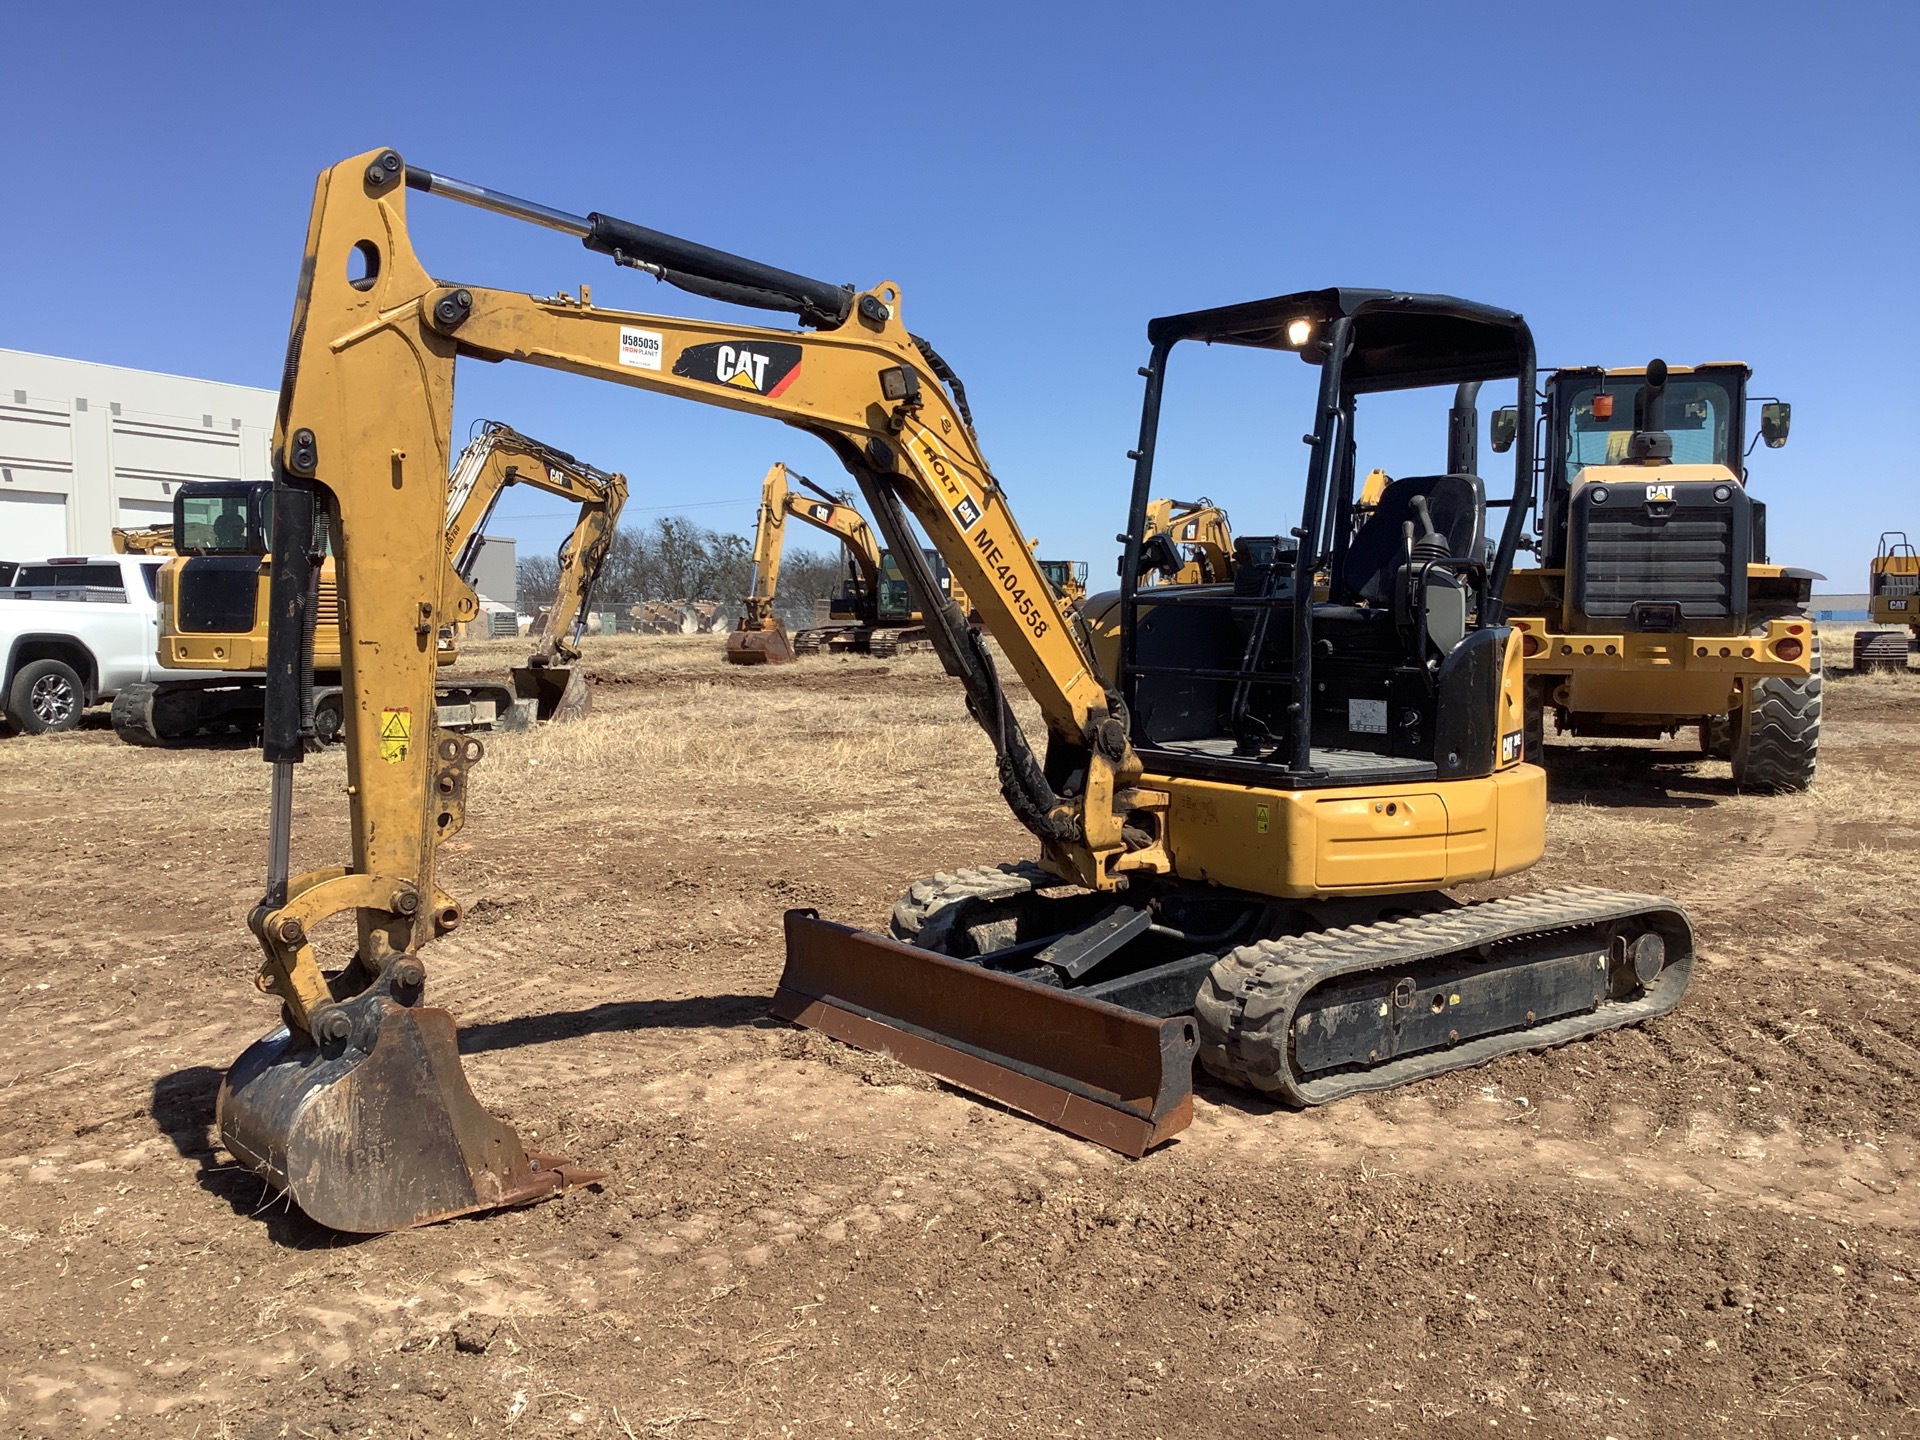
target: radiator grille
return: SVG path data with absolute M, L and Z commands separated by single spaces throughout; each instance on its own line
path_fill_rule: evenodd
M 1686 620 L 1728 619 L 1733 613 L 1734 515 L 1727 507 L 1654 517 L 1638 506 L 1615 509 L 1593 508 L 1585 515 L 1584 574 L 1578 608 L 1591 619 L 1626 620 L 1634 604 L 1643 601 L 1678 603 Z
M 338 589 L 336 581 L 323 576 L 318 585 L 316 607 L 316 626 L 337 626 L 339 621 Z

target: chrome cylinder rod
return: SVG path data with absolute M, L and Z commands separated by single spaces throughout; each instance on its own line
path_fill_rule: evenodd
M 443 176 L 414 166 L 407 166 L 405 177 L 408 188 L 442 196 L 474 207 L 548 227 L 578 238 L 585 238 L 593 232 L 594 226 L 589 219 L 477 185 Z

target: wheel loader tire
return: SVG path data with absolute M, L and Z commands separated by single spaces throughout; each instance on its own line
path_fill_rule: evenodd
M 48 658 L 31 661 L 20 667 L 7 693 L 5 708 L 7 717 L 16 728 L 27 734 L 65 732 L 77 726 L 86 703 L 85 688 L 78 672 L 60 660 Z
M 1042 888 L 1062 885 L 1062 881 L 1032 861 L 1021 861 L 986 867 L 974 867 L 951 872 L 940 872 L 912 884 L 895 905 L 889 926 L 895 940 L 938 953 L 949 953 L 955 923 L 963 913 L 962 901 L 1006 901 Z
M 1729 715 L 1710 716 L 1700 725 L 1700 743 L 1703 754 L 1710 759 L 1730 760 L 1733 754 L 1735 729 L 1733 718 Z
M 1909 636 L 1905 631 L 1861 631 L 1854 636 L 1853 667 L 1856 673 L 1903 672 L 1908 668 Z
M 1752 683 L 1747 693 L 1746 709 L 1731 756 L 1735 784 L 1740 790 L 1771 792 L 1800 792 L 1809 788 L 1814 778 L 1822 710 L 1822 664 L 1817 636 L 1813 643 L 1810 674 L 1803 679 L 1769 677 Z

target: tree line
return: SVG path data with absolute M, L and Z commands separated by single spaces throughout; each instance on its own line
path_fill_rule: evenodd
M 716 600 L 736 608 L 753 586 L 751 539 L 705 527 L 682 516 L 659 516 L 644 528 L 618 528 L 591 599 L 593 610 L 621 610 L 643 601 Z M 779 576 L 776 609 L 790 628 L 812 624 L 816 600 L 835 593 L 845 572 L 844 554 L 787 547 Z M 529 555 L 517 561 L 518 607 L 529 614 L 552 602 L 558 586 L 558 561 L 555 555 Z

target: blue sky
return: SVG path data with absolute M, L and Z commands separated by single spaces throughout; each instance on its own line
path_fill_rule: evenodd
M 1833 591 L 1858 590 L 1879 529 L 1920 529 L 1913 459 L 1919 448 L 1920 6 L 1013 5 L 479 5 L 25 7 L 10 17 L 0 70 L 13 122 L 0 250 L 0 345 L 271 387 L 276 381 L 314 174 L 339 158 L 390 143 L 412 162 L 578 212 L 597 209 L 834 281 L 900 281 L 907 316 L 965 378 L 983 441 L 1028 534 L 1108 575 L 1129 476 L 1150 316 L 1333 283 L 1450 292 L 1524 311 L 1546 364 L 1747 359 L 1758 390 L 1795 404 L 1789 447 L 1755 454 L 1752 486 L 1769 503 L 1773 559 L 1825 571 Z M 776 424 L 518 367 L 464 367 L 457 425 L 493 416 L 631 477 L 635 520 L 670 508 L 744 532 L 765 465 L 779 457 L 830 486 L 840 479 L 824 448 Z M 1173 388 L 1165 491 L 1220 499 L 1246 534 L 1295 522 L 1306 397 L 1296 361 L 1273 385 L 1266 371 Z M 544 293 L 589 282 L 599 305 L 714 313 L 551 233 L 416 196 L 410 212 L 417 250 L 437 276 Z M 1439 406 L 1399 406 L 1361 434 L 1363 460 L 1402 474 L 1439 469 Z M 567 523 L 538 497 L 510 499 L 495 529 L 547 550 Z

